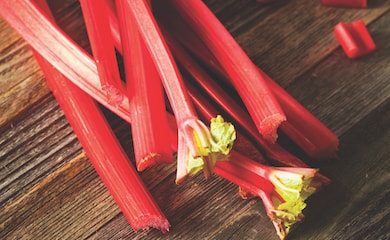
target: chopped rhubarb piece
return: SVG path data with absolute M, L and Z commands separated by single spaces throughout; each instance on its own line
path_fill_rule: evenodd
M 367 8 L 367 0 L 323 0 L 321 1 L 322 5 L 330 7 L 334 7 L 353 8 Z
M 372 52 L 376 49 L 376 45 L 362 20 L 358 20 L 350 24 L 340 22 L 340 23 L 336 25 L 334 29 L 334 33 L 340 44 L 348 57 L 352 59 L 365 55 Z

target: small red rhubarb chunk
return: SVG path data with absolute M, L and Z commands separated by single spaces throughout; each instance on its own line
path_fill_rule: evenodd
M 350 24 L 343 23 L 341 22 L 334 27 L 334 33 L 340 44 L 348 57 L 352 59 L 372 52 L 376 49 L 376 45 L 373 40 L 364 23 L 362 20 L 358 20 Z
M 323 0 L 321 1 L 322 5 L 330 7 L 335 7 L 354 8 L 367 8 L 367 0 Z

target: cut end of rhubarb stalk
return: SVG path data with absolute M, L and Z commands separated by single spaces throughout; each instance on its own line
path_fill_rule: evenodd
M 213 173 L 216 161 L 227 160 L 231 149 L 236 138 L 236 134 L 234 126 L 230 123 L 223 121 L 225 120 L 219 115 L 211 120 L 210 129 L 205 126 L 200 120 L 189 120 L 183 125 L 184 129 L 179 132 L 178 161 L 176 183 L 179 184 L 188 176 L 196 175 L 202 169 L 207 180 Z
M 138 171 L 143 171 L 147 168 L 160 163 L 171 163 L 173 162 L 173 158 L 168 156 L 165 156 L 161 154 L 155 153 L 149 153 L 138 163 L 137 168 Z
M 107 100 L 108 103 L 116 106 L 120 106 L 123 103 L 124 97 L 123 93 L 116 87 L 112 85 L 103 85 L 102 88 L 103 91 L 106 92 Z
M 159 230 L 163 233 L 169 232 L 170 225 L 169 221 L 165 218 L 161 218 L 161 216 L 155 215 L 143 215 L 138 218 L 136 222 L 132 225 L 134 231 L 143 230 L 149 230 L 151 227 Z
M 265 119 L 260 123 L 259 130 L 261 134 L 265 139 L 271 143 L 275 143 L 278 137 L 278 136 L 277 132 L 278 128 L 282 122 L 286 121 L 286 117 L 284 115 L 276 114 L 275 114 L 270 116 Z
M 191 159 L 191 163 L 188 170 L 191 175 L 195 174 L 202 169 L 207 180 L 213 173 L 216 161 L 227 160 L 230 152 L 233 146 L 233 144 L 236 138 L 236 134 L 234 126 L 231 123 L 225 122 L 221 115 L 219 115 L 211 120 L 210 129 L 210 133 L 209 146 L 205 152 L 206 154 L 201 158 L 195 158 Z
M 306 205 L 305 200 L 319 190 L 311 183 L 318 171 L 317 169 L 307 168 L 276 168 L 270 175 L 271 182 L 274 184 L 276 192 L 284 199 L 284 203 L 277 200 L 273 200 L 275 209 L 266 209 L 272 221 L 280 238 L 284 239 L 289 232 L 292 225 L 303 220 L 304 216 L 302 212 Z
M 252 192 L 247 190 L 244 188 L 240 186 L 238 188 L 238 195 L 243 199 L 251 199 L 259 196 L 257 196 L 257 195 Z

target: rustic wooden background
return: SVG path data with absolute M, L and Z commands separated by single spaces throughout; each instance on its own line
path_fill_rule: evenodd
M 308 200 L 305 220 L 291 232 L 290 239 L 390 239 L 390 163 L 390 2 L 386 0 L 370 0 L 368 9 L 323 8 L 319 0 L 302 0 L 278 1 L 274 4 L 261 4 L 253 0 L 206 0 L 208 4 L 257 65 L 277 81 L 337 134 L 341 140 L 339 160 L 325 163 L 311 163 L 332 179 L 332 184 Z M 243 200 L 238 196 L 236 186 L 218 177 L 205 182 L 202 176 L 198 176 L 179 186 L 174 185 L 174 165 L 155 167 L 142 173 L 142 177 L 173 226 L 168 234 L 162 234 L 156 230 L 133 232 L 89 162 L 63 114 L 49 90 L 28 46 L 1 18 L 0 20 L 0 239 L 278 239 L 259 199 Z M 367 25 L 378 48 L 374 53 L 354 60 L 347 59 L 331 31 L 338 22 L 351 22 L 361 18 Z M 83 46 L 88 45 L 80 17 L 80 9 L 76 1 L 69 1 L 60 7 L 53 3 L 53 8 L 62 26 L 70 32 Z M 129 136 L 129 126 L 111 114 L 107 113 L 125 149 L 131 154 L 131 140 Z

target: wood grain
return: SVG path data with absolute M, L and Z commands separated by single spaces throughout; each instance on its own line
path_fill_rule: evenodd
M 6 24 L 3 19 L 0 19 L 0 26 L 2 30 L 0 34 L 0 45 L 1 43 L 0 55 L 0 126 L 4 125 L 26 109 L 30 107 L 41 98 L 49 93 L 48 89 L 37 65 L 26 43 L 10 28 Z M 16 76 L 24 76 L 22 77 L 14 77 Z
M 390 168 L 389 163 L 390 123 L 390 44 L 390 5 L 384 0 L 371 0 L 369 9 L 339 9 L 322 7 L 319 1 L 293 0 L 264 5 L 252 0 L 229 0 L 225 1 L 205 0 L 257 65 L 268 73 L 320 119 L 340 136 L 340 160 L 332 162 L 309 163 L 320 168 L 323 173 L 332 179 L 331 185 L 309 199 L 305 214 L 307 218 L 292 231 L 290 239 L 386 239 L 390 237 L 389 197 Z M 278 239 L 259 199 L 243 200 L 237 194 L 237 186 L 217 177 L 206 182 L 200 174 L 178 186 L 174 184 L 175 164 L 157 166 L 139 174 L 172 224 L 171 231 L 163 235 L 156 230 L 134 232 L 131 228 L 90 164 L 58 105 L 48 89 L 27 45 L 4 21 L 0 19 L 0 115 L 0 239 L 274 239 Z M 340 21 L 351 22 L 361 17 L 367 24 L 378 47 L 374 53 L 355 60 L 348 60 L 333 37 L 332 28 Z M 70 0 L 62 5 L 55 1 L 51 3 L 60 25 L 80 44 L 88 50 L 88 43 L 81 16 L 81 11 L 76 1 Z M 109 112 L 105 112 L 126 152 L 133 157 L 130 126 Z
M 319 5 L 317 1 L 287 1 L 286 5 L 282 7 L 244 33 L 236 37 L 238 41 L 255 63 L 283 86 L 288 86 L 291 82 L 310 68 L 316 65 L 319 61 L 339 46 L 333 34 L 333 27 L 340 21 L 347 22 L 351 22 L 357 19 L 361 19 L 368 24 L 379 16 L 387 11 L 389 7 L 372 8 L 365 11 L 353 10 L 341 8 L 330 8 Z

